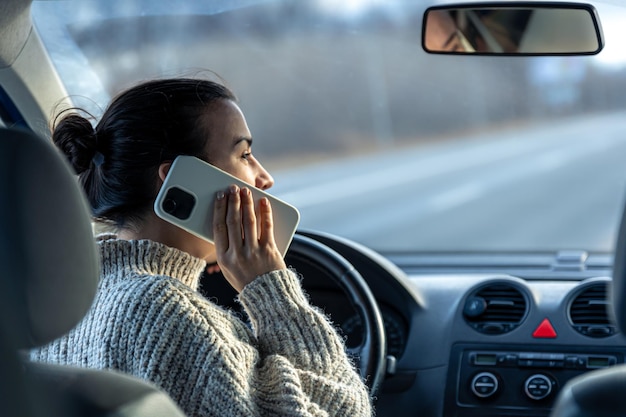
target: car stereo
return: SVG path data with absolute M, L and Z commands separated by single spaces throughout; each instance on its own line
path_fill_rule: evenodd
M 557 346 L 551 346 L 548 350 L 545 346 L 534 348 L 532 346 L 499 348 L 495 351 L 485 346 L 467 345 L 457 345 L 453 348 L 447 381 L 444 413 L 445 417 L 486 416 L 548 416 L 557 393 L 569 379 L 591 370 L 604 368 L 623 362 L 623 352 L 616 349 L 604 348 L 599 349 L 563 347 L 560 351 Z

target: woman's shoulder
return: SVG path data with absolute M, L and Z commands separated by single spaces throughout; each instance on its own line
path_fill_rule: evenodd
M 120 300 L 127 305 L 138 303 L 143 304 L 157 304 L 176 303 L 182 306 L 198 306 L 210 302 L 199 293 L 179 280 L 170 276 L 162 274 L 143 274 L 139 272 L 129 272 L 123 279 L 114 281 L 109 285 L 100 289 L 103 295 L 109 294 L 114 297 L 124 299 Z
M 174 324 L 183 323 L 196 327 L 196 331 L 202 331 L 203 327 L 207 332 L 216 327 L 232 326 L 234 322 L 246 327 L 234 314 L 211 301 L 198 292 L 176 279 L 165 275 L 143 275 L 134 273 L 118 284 L 104 292 L 101 296 L 106 297 L 108 293 L 122 309 L 126 310 L 126 315 L 140 322 L 154 324 L 157 320 L 162 326 L 169 322 Z

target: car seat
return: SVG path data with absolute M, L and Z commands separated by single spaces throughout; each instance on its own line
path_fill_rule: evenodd
M 601 370 L 591 371 L 574 378 L 567 383 L 559 394 L 552 411 L 551 417 L 609 417 L 626 416 L 626 363 Z M 613 269 L 612 289 L 610 293 L 613 316 L 618 328 L 622 333 L 626 335 L 626 208 L 623 213 L 617 239 Z
M 179 407 L 164 393 L 151 384 L 119 372 L 28 362 L 28 349 L 45 344 L 63 335 L 78 323 L 91 306 L 97 285 L 99 264 L 86 200 L 67 162 L 51 143 L 29 131 L 0 128 L 0 277 L 0 416 L 11 417 L 69 416 L 151 416 L 185 416 Z

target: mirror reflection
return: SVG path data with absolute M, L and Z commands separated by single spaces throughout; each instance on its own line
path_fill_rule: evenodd
M 452 53 L 526 55 L 557 54 L 571 55 L 597 54 L 602 48 L 602 36 L 595 11 L 591 6 L 569 6 L 561 5 L 518 7 L 491 5 L 487 7 L 439 7 L 428 9 L 425 14 L 423 32 L 423 44 L 425 51 L 433 53 Z

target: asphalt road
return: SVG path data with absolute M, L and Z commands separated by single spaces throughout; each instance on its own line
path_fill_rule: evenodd
M 301 209 L 301 228 L 322 230 L 352 239 L 378 250 L 550 250 L 579 249 L 597 251 L 612 251 L 626 190 L 626 113 L 571 118 L 545 125 L 449 140 L 433 145 L 402 149 L 370 156 L 313 165 L 273 173 L 277 183 L 271 192 Z

